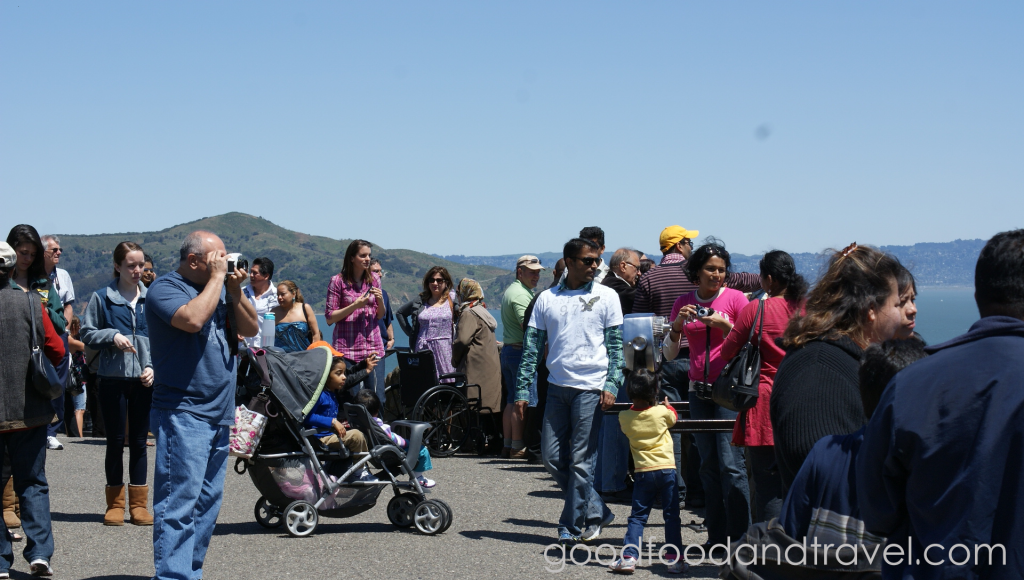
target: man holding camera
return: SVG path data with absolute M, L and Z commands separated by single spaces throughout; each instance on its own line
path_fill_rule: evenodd
M 154 559 L 156 580 L 202 578 L 202 567 L 222 501 L 224 479 L 227 465 L 229 429 L 234 422 L 235 358 L 232 351 L 237 336 L 250 337 L 257 335 L 258 323 L 254 307 L 242 294 L 241 284 L 247 277 L 245 270 L 227 271 L 227 256 L 223 242 L 214 233 L 199 231 L 189 234 L 181 245 L 179 269 L 155 280 L 147 294 L 147 316 L 155 377 L 152 399 L 151 426 L 156 436 L 156 465 L 154 477 Z

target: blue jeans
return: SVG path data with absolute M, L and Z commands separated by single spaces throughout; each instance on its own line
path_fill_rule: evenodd
M 375 391 L 383 407 L 386 400 L 386 396 L 385 392 L 386 386 L 386 368 L 385 359 L 381 358 L 374 370 Z
M 594 488 L 594 474 L 599 428 L 604 413 L 599 406 L 601 391 L 576 389 L 549 384 L 541 440 L 543 464 L 565 494 L 565 502 L 559 522 L 559 534 L 566 532 L 578 536 L 586 526 L 600 523 L 611 513 Z
M 45 474 L 46 445 L 47 429 L 42 426 L 23 431 L 0 433 L 0 457 L 6 449 L 10 459 L 14 490 L 20 501 L 22 525 L 26 538 L 23 554 L 27 562 L 39 558 L 50 561 L 54 552 L 54 544 L 50 515 L 49 490 Z M 13 563 L 13 547 L 5 533 L 0 535 L 0 571 L 7 572 Z
M 671 361 L 664 361 L 661 367 L 661 392 L 658 399 L 668 396 L 671 402 L 687 400 L 687 395 L 689 382 L 688 375 L 690 364 L 690 358 L 678 357 Z M 702 495 L 701 485 L 692 485 L 699 482 L 687 481 L 687 475 L 690 463 L 690 447 L 689 434 L 671 433 L 677 472 L 677 485 L 679 492 L 679 499 L 684 500 L 688 495 L 688 485 L 696 489 L 694 495 Z M 694 458 L 695 462 L 700 459 Z
M 601 493 L 609 494 L 625 490 L 630 451 L 628 438 L 622 433 L 618 415 L 613 414 L 603 416 L 599 432 L 595 487 Z M 624 385 L 619 391 L 615 402 L 622 403 L 630 403 L 627 391 Z
M 68 334 L 66 333 L 61 337 L 65 348 L 65 355 L 60 364 L 55 367 L 61 386 L 61 395 L 51 401 L 52 408 L 57 417 L 57 421 L 47 425 L 47 436 L 56 436 L 59 431 L 68 432 L 64 424 L 65 414 L 65 398 L 64 391 L 70 370 L 70 351 L 68 347 Z
M 726 433 L 699 433 L 695 435 L 701 458 L 700 476 L 704 487 L 706 506 L 706 525 L 708 529 L 708 539 L 712 544 L 725 543 L 728 536 L 735 542 L 746 532 L 751 520 L 750 514 L 748 481 L 742 448 L 731 446 L 732 432 Z M 694 392 L 689 392 L 690 416 L 695 419 L 735 419 L 737 414 L 711 402 L 698 399 Z
M 665 543 L 676 548 L 666 553 L 680 554 L 682 550 L 681 525 L 679 510 L 677 482 L 677 472 L 673 468 L 653 471 L 638 472 L 634 473 L 634 485 L 632 497 L 632 510 L 628 520 L 627 530 L 624 539 L 624 556 L 638 557 L 638 547 L 642 547 L 642 534 L 656 498 L 661 500 L 665 525 Z
M 518 372 L 523 352 L 522 348 L 514 348 L 509 346 L 501 348 L 500 358 L 501 371 L 508 394 L 506 403 L 510 405 L 514 404 Z M 536 377 L 534 377 L 531 382 L 529 389 L 528 407 L 537 407 L 538 401 Z
M 182 410 L 152 409 L 150 424 L 156 436 L 155 470 L 153 483 L 154 523 L 153 533 L 155 580 L 197 580 L 203 577 L 202 567 L 221 506 L 228 455 L 229 425 L 213 425 Z

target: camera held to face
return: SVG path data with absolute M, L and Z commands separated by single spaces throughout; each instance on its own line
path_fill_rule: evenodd
M 707 317 L 713 315 L 716 311 L 710 307 L 701 306 L 697 305 L 695 312 L 695 316 L 699 318 Z
M 247 259 L 243 258 L 241 253 L 231 253 L 226 256 L 227 260 L 227 269 L 229 277 L 232 273 L 233 275 L 236 269 L 247 271 L 249 267 L 249 263 Z

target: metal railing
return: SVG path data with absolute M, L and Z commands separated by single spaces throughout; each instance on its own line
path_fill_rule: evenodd
M 688 400 L 681 402 L 670 402 L 671 406 L 676 410 L 678 417 L 677 423 L 669 430 L 674 433 L 732 433 L 735 420 L 727 419 L 690 419 L 689 404 Z M 627 403 L 615 403 L 606 413 L 617 414 L 621 411 L 629 409 L 631 405 Z

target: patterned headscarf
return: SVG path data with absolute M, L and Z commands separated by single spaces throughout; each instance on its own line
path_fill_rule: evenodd
M 457 291 L 459 302 L 459 310 L 460 314 L 465 310 L 480 304 L 486 308 L 486 304 L 483 302 L 484 296 L 482 288 L 478 282 L 472 279 L 464 278 L 458 283 Z

